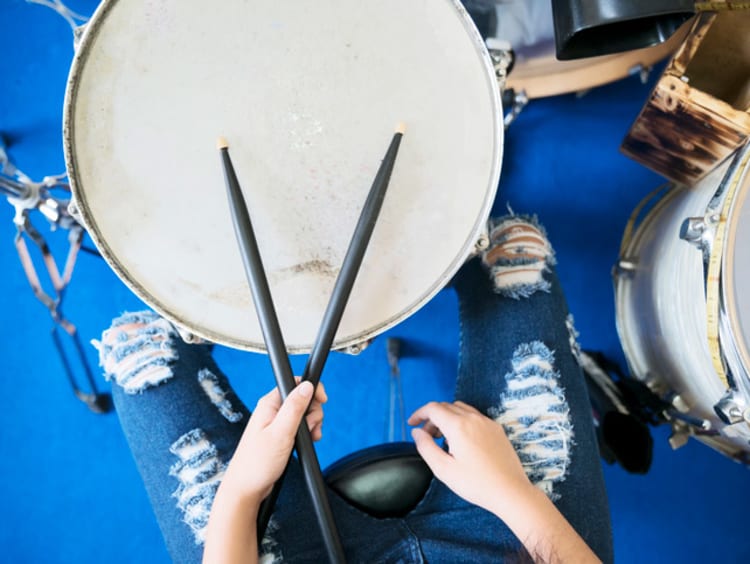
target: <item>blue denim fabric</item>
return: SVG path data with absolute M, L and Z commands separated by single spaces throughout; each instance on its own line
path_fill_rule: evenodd
M 565 475 L 553 483 L 554 503 L 604 562 L 613 561 L 612 537 L 605 488 L 595 440 L 589 401 L 581 371 L 571 350 L 566 303 L 555 274 L 551 267 L 543 273 L 550 287 L 518 300 L 497 294 L 479 260 L 472 260 L 456 275 L 453 285 L 459 296 L 461 333 L 459 370 L 455 397 L 495 417 L 501 411 L 503 398 L 508 396 L 508 376 L 519 370 L 511 362 L 522 346 L 533 342 L 554 355 L 554 372 L 570 411 L 566 412 L 573 429 Z M 249 415 L 215 364 L 207 347 L 186 345 L 175 337 L 169 344 L 177 349 L 177 360 L 171 363 L 173 377 L 138 394 L 127 394 L 115 384 L 112 393 L 122 425 L 144 481 L 170 553 L 175 562 L 200 562 L 202 551 L 173 496 L 179 482 L 168 471 L 178 458 L 168 450 L 177 438 L 194 429 L 200 429 L 214 446 L 221 464 L 229 461 Z M 349 562 L 495 562 L 514 559 L 522 552 L 521 544 L 499 518 L 460 499 L 435 478 L 420 504 L 403 519 L 377 519 L 364 514 L 330 491 L 331 504 Z M 272 521 L 272 545 L 264 547 L 288 562 L 326 562 L 325 552 L 298 464 L 291 464 Z M 244 418 L 234 423 L 222 416 L 200 385 L 195 375 L 205 367 L 215 374 L 235 412 L 241 412 Z

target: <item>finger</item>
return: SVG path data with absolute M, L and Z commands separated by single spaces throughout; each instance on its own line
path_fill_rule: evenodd
M 303 382 L 292 391 L 280 407 L 276 416 L 270 426 L 282 437 L 293 437 L 306 411 L 314 390 L 311 382 Z
M 311 438 L 312 436 L 313 441 L 317 441 L 321 440 L 322 436 L 322 429 L 323 423 L 321 422 L 310 430 Z
M 443 435 L 439 428 L 435 424 L 430 421 L 426 421 L 423 426 L 422 429 L 435 438 L 441 438 Z
M 324 415 L 322 410 L 315 410 L 317 411 L 307 413 L 306 420 L 309 429 L 311 430 L 318 425 L 322 423 Z
M 322 382 L 318 382 L 315 388 L 314 400 L 319 402 L 322 404 L 327 403 L 328 399 L 327 393 L 324 386 Z M 299 376 L 295 376 L 295 381 L 297 385 L 302 381 L 302 377 Z
M 315 396 L 314 395 L 315 400 L 323 404 L 328 401 L 328 396 L 324 386 L 322 382 L 319 382 L 316 387 Z
M 454 406 L 466 413 L 483 414 L 474 407 L 459 400 L 454 402 Z
M 281 405 L 281 400 L 279 392 L 277 388 L 274 388 L 259 399 L 251 415 L 251 422 L 256 425 L 266 426 L 273 420 Z
M 442 480 L 445 481 L 442 477 L 446 474 L 448 466 L 452 459 L 451 455 L 442 450 L 435 442 L 429 434 L 423 430 L 415 427 L 412 431 L 412 437 L 418 452 L 436 476 Z
M 411 425 L 416 425 L 423 422 L 430 421 L 438 428 L 443 428 L 456 419 L 460 412 L 451 408 L 450 404 L 434 402 L 430 402 L 417 410 L 409 417 L 408 422 Z

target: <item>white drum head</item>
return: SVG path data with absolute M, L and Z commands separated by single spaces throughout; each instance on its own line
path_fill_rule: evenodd
M 335 342 L 338 348 L 362 342 L 410 315 L 443 287 L 474 249 L 492 204 L 499 177 L 503 138 L 502 111 L 493 71 L 482 40 L 462 7 L 455 0 L 355 2 L 340 0 L 289 3 L 276 0 L 222 1 L 108 0 L 102 4 L 89 25 L 71 71 L 65 107 L 65 151 L 75 201 L 94 241 L 120 277 L 152 308 L 200 337 L 238 348 L 265 350 L 231 223 L 216 139 L 225 136 L 247 201 L 287 346 L 293 353 L 310 350 L 362 206 L 398 121 L 407 126 L 385 202 Z

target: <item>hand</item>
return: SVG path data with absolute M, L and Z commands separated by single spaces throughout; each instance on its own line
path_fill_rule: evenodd
M 278 390 L 274 389 L 259 400 L 252 414 L 222 481 L 221 490 L 231 490 L 234 495 L 251 500 L 258 504 L 270 493 L 273 485 L 282 474 L 289 459 L 298 427 L 307 410 L 306 423 L 315 442 L 322 437 L 323 410 L 322 405 L 328 398 L 322 383 L 317 386 L 314 399 L 310 402 L 313 389 L 311 382 L 304 382 L 297 386 L 282 404 Z
M 468 404 L 458 401 L 454 403 L 428 403 L 413 413 L 407 422 L 411 425 L 423 424 L 422 428 L 413 428 L 412 433 L 417 449 L 436 477 L 463 499 L 497 514 L 504 498 L 516 497 L 518 493 L 532 487 L 517 455 L 501 426 Z M 445 437 L 448 447 L 448 453 L 439 447 L 432 438 Z

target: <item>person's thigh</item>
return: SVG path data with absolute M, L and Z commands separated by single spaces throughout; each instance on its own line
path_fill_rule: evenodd
M 225 469 L 235 450 L 250 414 L 214 361 L 207 346 L 184 344 L 171 324 L 152 312 L 126 314 L 113 321 L 112 327 L 105 331 L 99 344 L 100 358 L 106 377 L 112 381 L 112 394 L 121 425 L 144 483 L 172 560 L 178 563 L 197 563 L 202 561 L 203 544 L 211 506 Z M 298 462 L 292 459 L 285 476 L 283 488 L 259 551 L 262 562 L 322 562 L 327 558 L 320 531 Z M 408 540 L 397 520 L 374 519 L 348 505 L 344 500 L 329 491 L 329 499 L 350 561 L 398 561 L 398 555 L 409 549 Z
M 142 478 L 170 554 L 174 562 L 201 562 L 203 541 L 213 498 L 225 469 L 249 417 L 248 411 L 235 394 L 211 357 L 208 347 L 184 344 L 172 325 L 152 312 L 126 314 L 113 321 L 112 327 L 104 332 L 100 346 L 100 359 L 107 378 L 112 380 L 112 394 L 121 425 Z
M 606 562 L 613 559 L 609 511 L 585 382 L 576 358 L 577 344 L 566 302 L 554 270 L 554 254 L 542 228 L 529 218 L 509 217 L 495 223 L 491 235 L 491 245 L 482 257 L 465 264 L 453 282 L 459 298 L 460 344 L 459 370 L 455 398 L 473 406 L 502 424 L 516 450 L 531 481 L 546 493 L 594 551 Z M 452 492 L 437 489 L 432 500 L 426 499 L 423 510 L 427 513 L 446 504 L 454 511 L 462 510 L 460 501 L 449 501 Z M 472 533 L 476 525 L 456 514 L 454 521 L 456 535 Z M 490 525 L 487 542 L 494 543 L 498 531 Z M 507 544 L 504 540 L 497 545 L 501 548 Z

